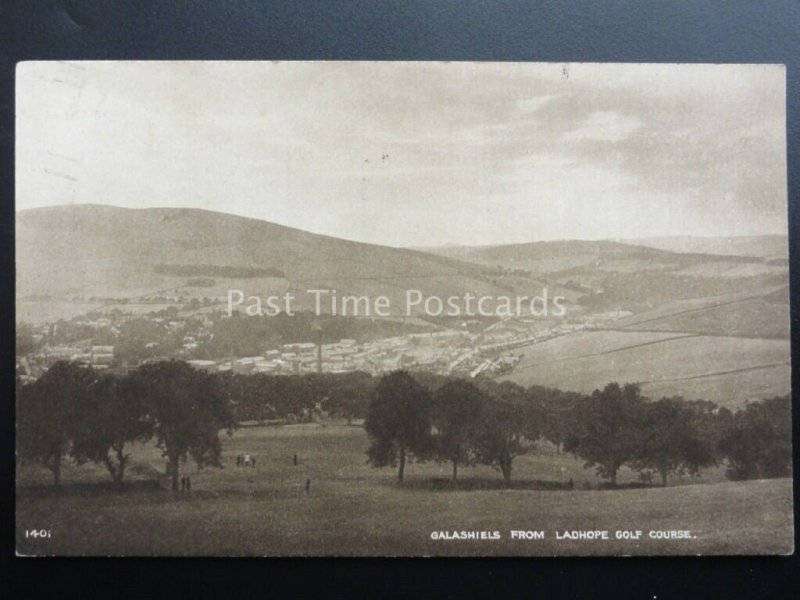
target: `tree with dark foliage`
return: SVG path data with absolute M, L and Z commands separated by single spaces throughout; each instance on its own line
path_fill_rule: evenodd
M 439 459 L 450 461 L 453 469 L 452 473 L 453 481 L 457 480 L 458 464 L 471 464 L 475 458 L 474 445 L 483 406 L 484 397 L 480 389 L 471 382 L 459 379 L 447 383 L 438 389 L 434 397 L 433 424 L 437 431 L 436 438 L 436 454 Z
M 329 379 L 329 392 L 322 404 L 322 408 L 332 416 L 346 419 L 349 426 L 354 418 L 364 418 L 373 389 L 373 380 L 371 375 L 362 371 L 336 375 Z
M 791 402 L 789 395 L 747 404 L 745 408 L 736 412 L 730 420 L 727 430 L 722 434 L 719 444 L 719 449 L 728 462 L 728 478 L 736 480 L 783 477 L 791 473 L 792 446 L 791 429 Z
M 579 404 L 584 400 L 585 396 L 579 393 L 560 390 L 536 385 L 532 385 L 526 389 L 525 396 L 528 401 L 540 407 L 544 418 L 541 424 L 543 438 L 544 437 L 555 445 L 557 454 L 561 452 L 564 442 L 574 432 L 575 417 Z
M 91 384 L 88 393 L 79 407 L 78 421 L 71 453 L 78 463 L 90 461 L 104 464 L 115 483 L 122 483 L 129 456 L 125 451 L 127 443 L 138 441 L 145 441 L 152 436 L 153 426 L 147 414 L 141 392 L 130 377 L 111 374 L 103 376 Z
M 640 471 L 654 470 L 660 474 L 662 485 L 666 487 L 669 474 L 696 474 L 700 467 L 708 466 L 714 463 L 713 441 L 704 435 L 698 426 L 694 408 L 681 397 L 663 399 L 642 405 L 642 429 L 639 435 L 640 444 L 631 466 Z
M 22 459 L 40 462 L 52 470 L 54 486 L 60 486 L 63 457 L 69 452 L 72 441 L 78 428 L 79 407 L 85 403 L 89 388 L 96 378 L 96 373 L 89 367 L 65 361 L 58 361 L 51 366 L 39 379 L 19 390 L 17 401 L 17 449 Z
M 576 416 L 576 432 L 565 442 L 565 450 L 585 459 L 585 467 L 595 466 L 601 476 L 609 478 L 612 486 L 616 486 L 618 469 L 624 464 L 633 461 L 637 458 L 641 443 L 641 433 L 643 429 L 643 408 L 644 400 L 637 385 L 628 383 L 623 387 L 614 381 L 605 386 L 603 390 L 595 390 L 591 396 L 579 404 Z
M 476 453 L 479 461 L 499 468 L 505 481 L 511 481 L 513 461 L 517 456 L 527 453 L 532 447 L 536 439 L 540 436 L 543 417 L 539 406 L 525 400 L 525 390 L 518 385 L 507 381 L 498 384 L 488 381 L 483 384 L 488 396 L 482 405 L 476 436 Z
M 427 389 L 419 384 L 406 371 L 395 371 L 382 377 L 379 381 L 368 410 L 365 422 L 365 428 L 370 440 L 370 445 L 367 452 L 369 461 L 374 467 L 394 466 L 399 464 L 398 473 L 398 482 L 403 485 L 405 467 L 408 456 L 413 453 L 418 459 L 427 457 L 431 448 L 431 398 Z
M 234 410 L 236 422 L 240 423 L 248 421 L 254 421 L 261 425 L 268 419 L 276 417 L 275 402 L 275 376 L 260 373 L 248 375 L 234 374 L 229 371 L 215 374 L 230 403 Z
M 205 465 L 220 466 L 221 447 L 218 432 L 226 429 L 230 435 L 234 426 L 234 416 L 218 378 L 210 374 L 194 369 L 185 362 L 172 360 L 144 365 L 132 373 L 137 389 L 141 390 L 150 415 L 154 420 L 154 432 L 158 445 L 167 459 L 173 490 L 178 490 L 179 472 L 179 463 L 191 456 L 200 468 Z

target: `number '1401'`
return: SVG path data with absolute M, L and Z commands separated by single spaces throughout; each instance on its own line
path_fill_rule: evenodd
M 36 539 L 41 538 L 51 538 L 51 530 L 47 529 L 32 529 L 30 530 L 25 530 L 25 539 L 32 538 Z

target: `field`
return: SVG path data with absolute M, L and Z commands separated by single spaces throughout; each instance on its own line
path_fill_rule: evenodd
M 55 300 L 49 301 L 19 300 L 19 298 L 16 303 L 16 315 L 17 323 L 30 323 L 37 324 L 57 321 L 60 319 L 70 319 L 101 307 L 102 303 L 94 303 L 59 301 Z
M 68 320 L 96 310 L 101 313 L 108 313 L 115 310 L 128 314 L 139 316 L 160 311 L 173 306 L 179 307 L 180 305 L 173 303 L 140 303 L 132 302 L 121 304 L 101 302 L 94 303 L 51 300 L 44 301 L 26 300 L 18 300 L 16 306 L 18 323 L 26 323 L 39 324 L 53 322 L 61 319 Z
M 505 378 L 525 386 L 535 384 L 588 393 L 612 380 L 620 382 L 639 382 L 645 395 L 657 396 L 682 395 L 688 399 L 707 399 L 732 409 L 742 406 L 747 401 L 788 394 L 790 390 L 790 363 L 789 340 L 695 335 L 691 334 L 632 331 L 585 331 L 549 340 L 527 347 L 519 365 Z
M 788 339 L 790 331 L 789 324 L 790 320 L 788 298 L 788 290 L 784 288 L 759 297 L 752 297 L 721 299 L 710 299 L 706 302 L 696 301 L 680 303 L 674 303 L 615 322 L 615 328 L 623 328 L 631 330 L 654 330 L 748 337 L 781 338 Z
M 487 467 L 461 469 L 462 485 L 455 489 L 447 480 L 449 465 L 409 464 L 405 488 L 397 487 L 394 469 L 373 469 L 365 463 L 366 436 L 360 427 L 333 423 L 241 429 L 223 440 L 223 469 L 191 470 L 192 493 L 175 493 L 157 489 L 153 482 L 155 469 L 163 470 L 163 459 L 152 445 L 135 447 L 128 486 L 124 491 L 113 490 L 100 466 L 71 466 L 65 470 L 63 489 L 56 494 L 49 485 L 47 470 L 31 466 L 17 468 L 17 551 L 25 555 L 460 555 L 733 554 L 789 553 L 793 544 L 791 479 L 728 483 L 719 469 L 706 470 L 697 481 L 671 481 L 671 487 L 600 490 L 593 471 L 583 469 L 580 461 L 545 448 L 515 461 L 512 489 L 503 489 L 499 474 Z M 444 541 L 431 539 L 432 531 L 499 531 L 501 540 Z M 608 529 L 610 541 L 556 540 L 557 531 Z M 692 538 L 680 540 L 650 540 L 648 531 L 688 530 Z M 509 540 L 511 529 L 544 531 L 544 540 Z M 235 456 L 246 451 L 257 457 L 256 468 L 236 468 Z M 642 530 L 640 541 L 613 539 L 617 530 Z M 25 530 L 49 529 L 49 538 L 25 538 Z M 621 484 L 637 480 L 632 472 L 620 473 Z M 574 478 L 575 489 L 562 489 L 567 478 Z M 305 480 L 311 479 L 310 494 L 304 491 Z M 300 465 L 294 466 L 292 456 L 297 452 Z

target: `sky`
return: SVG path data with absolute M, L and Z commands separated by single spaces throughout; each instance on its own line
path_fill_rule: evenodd
M 194 207 L 252 217 L 336 237 L 393 246 L 483 245 L 559 239 L 611 239 L 682 235 L 723 236 L 787 233 L 787 207 L 784 67 L 763 65 L 669 65 L 525 63 L 255 62 L 60 62 L 24 62 L 17 66 L 16 209 L 69 204 L 107 204 L 125 207 Z

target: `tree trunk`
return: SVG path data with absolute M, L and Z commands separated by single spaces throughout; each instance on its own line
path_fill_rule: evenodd
M 116 449 L 117 459 L 117 470 L 115 480 L 117 484 L 122 485 L 127 458 L 124 454 L 124 447 L 121 443 Z
M 617 466 L 613 466 L 610 473 L 610 479 L 611 485 L 612 487 L 616 487 L 617 483 L 617 472 L 618 468 Z
M 510 458 L 503 458 L 500 462 L 501 471 L 505 482 L 507 483 L 511 481 L 512 463 Z
M 668 474 L 666 469 L 661 469 L 660 471 L 662 482 L 662 486 L 665 487 L 667 486 L 667 482 Z
M 53 466 L 54 486 L 59 487 L 61 483 L 61 464 L 62 458 L 60 450 L 55 454 Z
M 172 491 L 178 491 L 179 475 L 179 460 L 170 460 L 169 467 L 171 471 L 172 483 Z
M 112 480 L 115 484 L 118 483 L 118 477 L 117 470 L 116 466 L 114 462 L 108 454 L 106 454 L 103 460 L 103 464 L 106 466 L 107 470 L 112 478 Z
M 457 464 L 458 466 L 457 460 L 453 460 L 453 471 L 452 469 L 453 477 L 452 475 L 454 483 L 457 479 Z
M 401 486 L 404 482 L 404 474 L 406 455 L 405 451 L 402 447 L 400 450 L 400 456 L 398 478 L 399 483 Z

